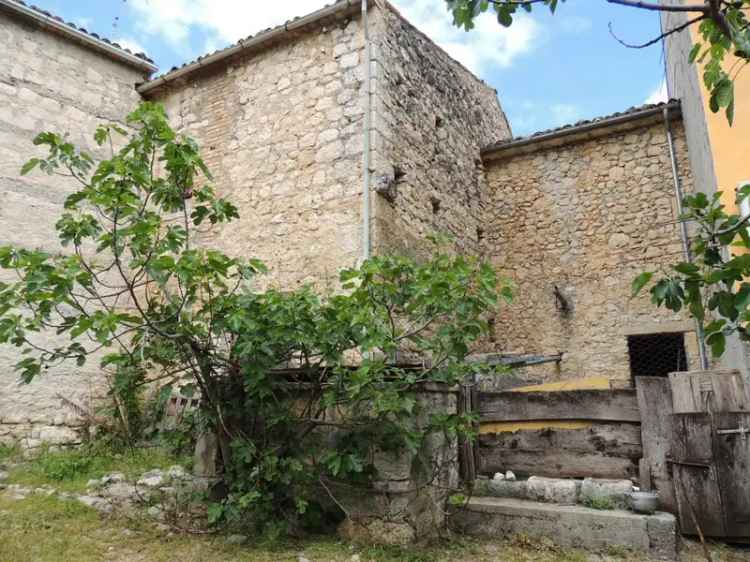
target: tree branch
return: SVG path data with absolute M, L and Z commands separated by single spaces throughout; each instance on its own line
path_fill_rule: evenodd
M 669 12 L 700 12 L 706 14 L 712 10 L 708 4 L 697 5 L 665 5 L 658 3 L 646 2 L 634 0 L 606 0 L 609 3 L 647 10 Z
M 672 29 L 661 34 L 655 38 L 641 44 L 634 44 L 628 43 L 618 37 L 614 32 L 612 26 L 612 22 L 609 22 L 608 27 L 610 33 L 614 39 L 627 48 L 640 49 L 650 46 L 659 42 L 663 39 L 673 34 L 681 31 L 693 24 L 709 17 L 706 13 L 691 19 L 684 23 Z

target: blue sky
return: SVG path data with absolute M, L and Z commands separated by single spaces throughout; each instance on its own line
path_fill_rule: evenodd
M 658 16 L 652 12 L 608 4 L 603 0 L 566 0 L 552 17 L 545 8 L 535 9 L 531 16 L 522 15 L 510 29 L 504 29 L 486 15 L 470 33 L 453 28 L 443 0 L 394 0 L 394 4 L 417 26 L 496 89 L 516 136 L 624 109 L 660 98 L 663 81 L 663 58 L 659 44 L 639 51 L 621 46 L 609 33 L 609 21 L 617 35 L 631 43 L 642 42 L 659 34 Z M 132 49 L 143 49 L 163 71 L 297 15 L 306 14 L 330 2 L 325 0 L 34 0 L 38 6 L 88 29 L 124 44 Z

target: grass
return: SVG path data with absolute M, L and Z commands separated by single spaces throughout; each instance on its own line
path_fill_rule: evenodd
M 584 499 L 585 500 L 581 503 L 586 507 L 598 510 L 613 510 L 617 507 L 613 501 L 613 500 L 608 497 L 602 496 L 592 496 Z
M 210 536 L 170 534 L 155 530 L 152 524 L 146 520 L 101 519 L 96 512 L 75 502 L 39 495 L 30 496 L 24 500 L 11 500 L 0 495 L 0 560 L 18 562 L 58 562 L 74 560 L 78 562 L 169 562 L 173 561 L 188 562 L 208 561 L 215 562 L 296 562 L 301 554 L 312 562 L 349 562 L 356 553 L 362 562 L 444 562 L 460 560 L 464 562 L 486 562 L 500 560 L 508 562 L 586 562 L 586 555 L 580 552 L 548 548 L 534 550 L 523 544 L 505 543 L 490 544 L 470 541 L 447 543 L 434 548 L 406 549 L 391 547 L 356 547 L 342 543 L 334 538 L 316 538 L 301 542 L 288 542 L 273 544 L 249 542 L 245 545 L 229 545 L 223 535 Z
M 614 547 L 605 549 L 602 557 L 578 550 L 558 548 L 551 540 L 518 535 L 509 541 L 476 541 L 458 537 L 429 548 L 404 548 L 371 546 L 354 546 L 340 542 L 334 537 L 310 538 L 306 540 L 269 543 L 252 538 L 244 545 L 230 545 L 225 534 L 191 535 L 159 530 L 152 520 L 115 517 L 103 518 L 94 510 L 72 500 L 37 494 L 18 500 L 0 490 L 0 562 L 173 562 L 297 562 L 301 555 L 312 562 L 350 562 L 355 553 L 361 562 L 584 562 L 604 560 L 630 562 L 643 562 L 645 558 Z M 131 478 L 154 468 L 165 468 L 176 463 L 176 459 L 158 449 L 144 449 L 120 452 L 98 447 L 75 451 L 43 451 L 34 459 L 22 460 L 17 449 L 5 447 L 0 449 L 0 462 L 11 461 L 10 482 L 32 487 L 51 486 L 61 491 L 83 491 L 88 480 L 113 472 L 122 472 Z M 750 562 L 750 553 L 717 545 L 713 549 L 715 562 Z M 702 561 L 701 547 L 691 543 L 682 559 L 688 562 Z
M 605 549 L 602 557 L 573 549 L 562 549 L 554 546 L 551 540 L 540 540 L 520 535 L 509 541 L 476 541 L 460 539 L 429 548 L 406 549 L 391 547 L 351 546 L 330 537 L 270 544 L 251 540 L 245 545 L 230 545 L 224 535 L 190 535 L 167 533 L 156 529 L 151 521 L 143 519 L 102 518 L 93 510 L 78 503 L 41 495 L 32 495 L 23 500 L 13 500 L 0 493 L 0 562 L 102 562 L 297 562 L 300 555 L 313 562 L 349 562 L 356 553 L 362 562 L 570 562 L 608 561 L 641 562 L 647 560 L 620 549 Z M 714 547 L 713 552 L 715 562 L 749 562 L 750 554 L 725 547 Z M 699 545 L 690 543 L 682 558 L 683 562 L 698 562 L 703 559 Z
M 17 443 L 13 443 L 9 444 L 0 442 L 0 463 L 12 460 L 20 456 L 20 448 Z
M 179 460 L 159 448 L 113 450 L 105 447 L 93 445 L 79 449 L 54 451 L 46 448 L 33 458 L 13 464 L 9 472 L 8 483 L 32 487 L 51 485 L 60 491 L 73 492 L 85 492 L 87 481 L 115 472 L 120 472 L 129 478 L 134 478 L 149 470 L 157 468 L 164 469 L 175 464 L 180 464 Z M 6 457 L 10 460 L 19 460 L 18 454 Z

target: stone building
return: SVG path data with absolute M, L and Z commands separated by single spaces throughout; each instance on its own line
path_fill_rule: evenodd
M 334 289 L 338 271 L 375 252 L 427 253 L 426 235 L 437 232 L 451 234 L 457 251 L 485 256 L 518 285 L 517 302 L 495 319 L 495 335 L 483 351 L 562 356 L 558 368 L 528 372 L 543 379 L 600 377 L 626 380 L 639 372 L 628 346 L 648 344 L 680 365 L 695 365 L 692 325 L 682 317 L 654 309 L 643 296 L 631 301 L 629 285 L 636 272 L 671 262 L 681 251 L 674 196 L 675 179 L 686 190 L 693 189 L 679 104 L 644 108 L 527 138 L 513 139 L 496 92 L 451 58 L 384 1 L 375 0 L 364 15 L 357 0 L 343 0 L 149 80 L 155 69 L 151 61 L 13 0 L 0 0 L 0 50 L 13 54 L 0 61 L 0 187 L 6 203 L 0 210 L 0 244 L 55 248 L 54 219 L 69 186 L 61 179 L 36 175 L 20 178 L 17 170 L 32 153 L 31 140 L 40 129 L 70 132 L 73 141 L 92 150 L 91 135 L 99 121 L 121 120 L 140 99 L 161 101 L 177 129 L 197 139 L 220 192 L 239 204 L 242 219 L 203 241 L 235 254 L 262 258 L 272 269 L 267 283 L 290 288 L 306 282 Z M 19 386 L 11 365 L 18 359 L 14 348 L 0 348 L 0 440 L 22 439 L 24 445 L 75 441 L 75 415 L 61 406 L 60 396 L 86 405 L 102 394 L 103 380 L 94 367 L 65 366 L 28 386 Z M 674 178 L 663 116 L 666 111 L 674 141 L 678 176 Z
M 488 188 L 486 220 L 487 255 L 516 286 L 516 301 L 497 318 L 495 347 L 505 352 L 563 354 L 556 374 L 547 364 L 540 372 L 560 378 L 630 379 L 631 375 L 647 374 L 640 367 L 657 374 L 698 367 L 695 325 L 681 315 L 653 307 L 647 294 L 631 299 L 631 282 L 642 271 L 654 271 L 682 259 L 683 251 L 675 193 L 675 180 L 686 193 L 694 190 L 679 102 L 648 106 L 528 137 L 497 143 L 482 150 Z M 668 130 L 672 135 L 676 166 L 673 171 Z
M 19 172 L 21 164 L 35 153 L 31 140 L 39 131 L 52 130 L 70 133 L 70 140 L 97 154 L 92 134 L 103 120 L 119 121 L 138 103 L 139 97 L 134 86 L 157 69 L 150 61 L 132 54 L 114 45 L 14 1 L 4 0 L 0 2 L 0 162 L 0 190 L 3 200 L 0 210 L 0 245 L 16 245 L 53 251 L 59 248 L 54 226 L 66 196 L 74 187 L 62 177 L 37 174 L 21 177 Z M 42 441 L 59 442 L 75 441 L 78 435 L 70 428 L 78 422 L 75 412 L 62 405 L 60 395 L 81 404 L 88 404 L 103 392 L 102 381 L 94 362 L 79 369 L 74 363 L 61 366 L 47 377 L 31 385 L 20 385 L 13 365 L 20 359 L 15 348 L 0 345 L 0 441 L 24 438 L 23 445 L 34 446 Z M 0 282 L 12 279 L 10 272 L 0 270 Z

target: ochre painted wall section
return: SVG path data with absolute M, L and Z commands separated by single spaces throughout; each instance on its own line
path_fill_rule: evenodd
M 735 76 L 735 112 L 733 124 L 730 126 L 724 111 L 713 113 L 709 107 L 709 94 L 702 81 L 702 71 L 700 71 L 702 101 L 710 139 L 711 154 L 713 159 L 718 189 L 722 191 L 722 202 L 731 212 L 736 212 L 735 191 L 739 183 L 750 180 L 750 72 L 736 56 L 728 55 L 724 67 Z M 698 38 L 697 27 L 693 26 L 690 31 L 694 41 Z

